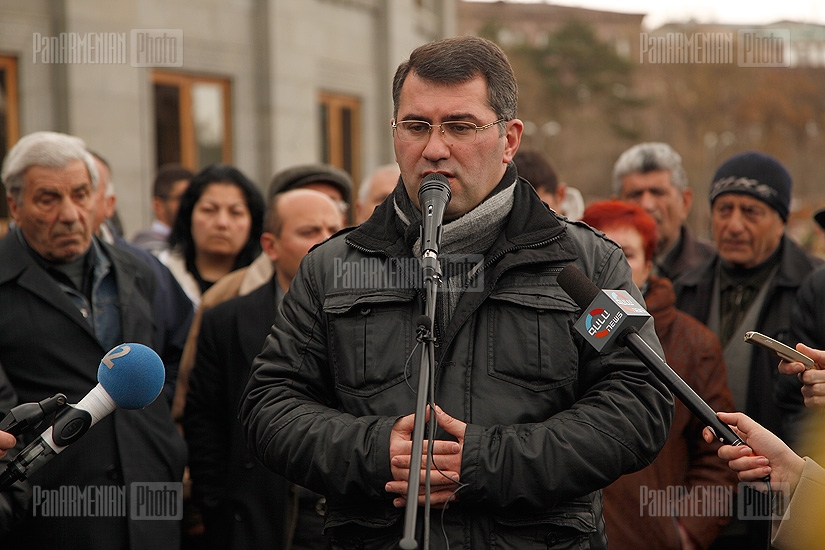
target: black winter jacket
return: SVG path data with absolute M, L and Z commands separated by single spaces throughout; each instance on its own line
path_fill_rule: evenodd
M 599 288 L 624 288 L 642 302 L 620 248 L 583 224 L 569 222 L 551 212 L 524 181 L 518 182 L 508 223 L 487 255 L 480 288 L 463 293 L 448 327 L 437 327 L 435 400 L 445 412 L 467 423 L 460 475 L 464 486 L 443 515 L 433 511 L 431 548 L 445 548 L 445 532 L 451 548 L 531 549 L 536 548 L 606 548 L 600 490 L 624 473 L 635 471 L 652 462 L 665 440 L 674 414 L 672 396 L 630 352 L 621 349 L 599 355 L 572 328 L 581 311 L 555 281 L 561 268 L 574 262 Z M 397 548 L 404 512 L 394 507 L 384 485 L 392 479 L 389 456 L 390 432 L 396 419 L 415 411 L 417 379 L 416 320 L 423 312 L 423 294 L 408 281 L 420 280 L 409 248 L 397 228 L 391 195 L 363 225 L 332 238 L 309 253 L 292 283 L 264 349 L 256 361 L 240 412 L 249 439 L 263 463 L 290 480 L 327 496 L 327 527 L 334 548 Z M 661 353 L 651 322 L 641 333 Z M 346 278 L 361 269 L 370 276 Z
M 804 405 L 800 391 L 801 384 L 795 376 L 779 374 L 777 367 L 779 361 L 768 350 L 753 348 L 747 400 L 744 412 L 789 443 L 794 444 L 798 438 L 800 420 L 804 413 Z M 781 242 L 782 249 L 779 270 L 770 282 L 767 297 L 759 313 L 756 325 L 747 329 L 757 331 L 794 347 L 797 342 L 791 342 L 791 313 L 796 293 L 806 276 L 823 262 L 808 254 L 785 235 Z M 711 299 L 715 274 L 719 268 L 720 259 L 717 253 L 710 261 L 687 272 L 673 284 L 677 297 L 676 306 L 705 324 L 709 321 Z

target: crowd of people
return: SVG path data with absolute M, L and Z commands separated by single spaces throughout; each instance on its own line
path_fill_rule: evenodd
M 119 227 L 111 165 L 79 137 L 44 131 L 23 136 L 10 150 L 1 167 L 11 222 L 0 246 L 0 413 L 62 393 L 75 404 L 96 385 L 101 357 L 123 342 L 143 343 L 158 352 L 167 373 L 160 397 L 141 410 L 116 409 L 50 462 L 0 493 L 0 543 L 10 548 L 236 549 L 395 548 L 411 531 L 433 548 L 655 548 L 659 549 L 810 548 L 824 495 L 825 463 L 810 435 L 825 401 L 825 266 L 787 235 L 793 177 L 779 160 L 759 151 L 742 152 L 721 163 L 710 182 L 711 239 L 703 239 L 685 225 L 694 197 L 679 154 L 666 143 L 638 143 L 619 156 L 606 183 L 614 198 L 574 209 L 551 161 L 541 152 L 522 149 L 516 78 L 503 51 L 487 39 L 466 36 L 435 41 L 415 49 L 394 74 L 392 134 L 396 162 L 378 167 L 356 188 L 347 172 L 326 164 L 291 165 L 275 174 L 264 190 L 234 165 L 212 165 L 195 173 L 178 164 L 159 167 L 153 187 L 153 223 L 127 240 Z M 573 264 L 600 288 L 622 290 L 646 306 L 652 318 L 638 333 L 740 437 L 744 445 L 723 445 L 632 352 L 621 346 L 598 351 L 572 328 L 584 312 L 556 282 L 560 270 Z M 433 173 L 448 178 L 451 192 L 440 234 L 438 288 L 432 332 L 423 329 L 421 181 Z M 427 339 L 435 342 L 429 414 L 434 416 L 422 456 L 412 456 L 419 357 Z M 753 329 L 796 348 L 816 362 L 812 370 L 747 344 L 741 336 Z M 744 491 L 782 493 L 788 506 L 756 520 L 737 514 Z M 16 436 L 0 430 L 0 470 L 55 420 L 49 414 Z M 409 527 L 405 508 L 435 509 Z M 156 506 L 140 506 L 147 491 Z

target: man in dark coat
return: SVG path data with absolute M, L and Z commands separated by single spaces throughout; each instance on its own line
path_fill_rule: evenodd
M 600 287 L 625 290 L 641 300 L 619 248 L 587 227 L 556 216 L 517 173 L 513 160 L 524 125 L 516 118 L 517 88 L 511 66 L 500 48 L 483 38 L 464 36 L 438 40 L 415 49 L 394 76 L 393 144 L 402 177 L 393 193 L 358 228 L 340 232 L 305 256 L 250 376 L 240 413 L 250 443 L 263 463 L 291 481 L 325 495 L 329 549 L 395 549 L 407 524 L 432 543 L 432 549 L 457 548 L 537 549 L 606 548 L 600 489 L 620 476 L 650 464 L 662 446 L 673 417 L 672 397 L 658 379 L 626 349 L 601 354 L 572 331 L 581 311 L 556 280 L 563 268 L 573 263 Z M 435 173 L 449 180 L 452 196 L 445 210 L 440 254 L 446 265 L 434 316 L 434 411 L 438 425 L 433 434 L 434 469 L 429 488 L 420 453 L 412 450 L 417 374 L 416 328 L 423 310 L 422 265 L 420 182 Z M 405 507 L 423 505 L 427 488 L 432 506 L 446 508 L 413 526 L 402 518 Z M 651 323 L 640 331 L 662 353 Z
M 710 187 L 711 214 L 717 253 L 711 260 L 683 274 L 674 284 L 678 308 L 694 316 L 716 333 L 723 347 L 730 388 L 736 409 L 743 412 L 790 444 L 794 445 L 804 407 L 800 391 L 801 383 L 795 376 L 778 373 L 778 359 L 766 350 L 744 344 L 743 337 L 745 332 L 754 330 L 793 346 L 797 342 L 790 342 L 791 312 L 797 291 L 805 278 L 821 261 L 802 250 L 785 232 L 791 199 L 792 182 L 790 174 L 776 158 L 757 152 L 748 152 L 731 157 L 717 169 Z M 752 521 L 738 523 L 733 521 L 715 548 L 748 547 L 766 544 L 766 534 Z
M 72 404 L 77 402 L 96 385 L 98 364 L 107 351 L 125 341 L 153 345 L 154 328 L 152 304 L 156 282 L 149 266 L 127 251 L 100 242 L 93 235 L 98 176 L 94 161 L 79 138 L 51 132 L 38 132 L 22 138 L 9 153 L 1 171 L 16 228 L 0 243 L 0 299 L 5 313 L 0 318 L 0 361 L 21 402 L 38 401 L 62 391 Z M 32 514 L 4 540 L 9 548 L 136 549 L 177 548 L 179 544 L 179 495 L 186 454 L 185 445 L 170 418 L 168 404 L 161 398 L 141 410 L 117 410 L 100 420 L 88 433 L 28 478 L 33 490 Z M 138 496 L 161 490 L 170 498 L 163 510 L 141 507 Z M 73 500 L 63 499 L 63 495 L 107 495 L 105 501 L 88 496 Z M 40 435 L 42 427 L 27 436 Z
M 256 550 L 260 548 L 292 550 L 318 548 L 323 544 L 323 505 L 320 495 L 292 487 L 284 478 L 268 470 L 257 460 L 247 444 L 237 413 L 253 361 L 259 353 L 275 319 L 277 308 L 298 268 L 301 260 L 312 246 L 326 239 L 341 228 L 340 210 L 335 202 L 322 192 L 307 189 L 293 189 L 274 196 L 268 206 L 261 243 L 264 251 L 273 262 L 275 273 L 271 280 L 249 294 L 228 300 L 204 312 L 199 334 L 195 364 L 192 370 L 183 421 L 184 431 L 190 450 L 190 471 L 193 483 L 193 499 L 203 514 L 206 544 L 213 549 Z
M 804 410 L 796 377 L 778 374 L 778 360 L 766 350 L 745 345 L 742 338 L 745 332 L 755 330 L 789 344 L 790 316 L 796 293 L 805 277 L 823 262 L 803 251 L 785 232 L 791 197 L 791 177 L 778 160 L 755 151 L 735 156 L 719 166 L 710 189 L 713 232 L 718 251 L 711 260 L 684 274 L 674 285 L 678 308 L 692 315 L 707 325 L 717 334 L 724 348 L 730 387 L 736 407 L 787 441 L 793 432 L 795 413 Z

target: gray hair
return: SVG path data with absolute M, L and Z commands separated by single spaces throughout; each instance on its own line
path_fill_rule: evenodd
M 460 36 L 437 40 L 416 48 L 407 60 L 399 65 L 394 76 L 392 93 L 394 106 L 393 115 L 397 119 L 401 90 L 408 75 L 413 72 L 422 79 L 445 85 L 463 84 L 481 75 L 487 83 L 489 105 L 499 118 L 509 121 L 516 117 L 518 94 L 516 79 L 509 61 L 503 51 L 494 43 L 484 38 L 469 36 Z M 500 134 L 504 134 L 504 127 L 500 125 Z
M 116 195 L 113 182 L 112 168 L 108 160 L 95 150 L 88 150 L 92 157 L 105 166 L 109 174 L 109 180 L 105 182 L 103 181 L 101 172 L 98 174 L 99 184 L 106 184 L 106 187 L 104 191 L 104 198 L 114 197 Z
M 358 194 L 358 200 L 363 203 L 368 200 L 373 181 L 380 175 L 391 173 L 396 176 L 400 174 L 400 169 L 396 163 L 389 163 L 380 166 L 374 170 L 367 176 L 362 181 L 359 187 Z
M 682 164 L 681 156 L 668 144 L 659 142 L 649 142 L 636 145 L 627 150 L 619 157 L 614 166 L 613 173 L 613 194 L 620 197 L 622 189 L 622 178 L 628 174 L 639 173 L 643 174 L 654 171 L 669 171 L 671 175 L 671 183 L 680 190 L 685 190 L 688 186 L 687 176 Z
M 93 157 L 87 150 L 85 143 L 81 138 L 55 132 L 41 131 L 29 134 L 20 139 L 12 148 L 7 155 L 0 173 L 0 178 L 6 187 L 8 195 L 19 205 L 22 199 L 22 190 L 25 183 L 24 176 L 27 169 L 33 166 L 38 166 L 50 168 L 64 168 L 76 160 L 80 160 L 85 164 L 90 176 L 93 189 L 97 188 L 99 178 Z

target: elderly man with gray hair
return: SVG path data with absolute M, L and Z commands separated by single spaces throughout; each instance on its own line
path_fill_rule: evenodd
M 626 151 L 619 157 L 614 166 L 612 183 L 614 196 L 621 200 L 637 204 L 649 213 L 657 222 L 659 237 L 654 264 L 656 274 L 673 280 L 689 269 L 701 264 L 713 256 L 715 249 L 711 242 L 697 238 L 685 224 L 692 203 L 693 197 L 680 155 L 666 143 L 649 142 L 635 145 Z
M 98 170 L 83 141 L 77 137 L 51 132 L 36 132 L 21 139 L 9 152 L 2 167 L 2 180 L 8 190 L 7 200 L 15 226 L 0 243 L 0 301 L 4 310 L 0 318 L 0 362 L 21 402 L 37 402 L 58 392 L 66 395 L 70 403 L 78 403 L 97 383 L 98 365 L 106 352 L 125 341 L 154 347 L 153 299 L 156 282 L 150 266 L 129 252 L 100 241 L 94 234 L 98 197 Z M 180 533 L 179 518 L 171 507 L 150 510 L 134 506 L 136 491 L 163 490 L 165 502 L 179 502 L 187 448 L 171 419 L 167 403 L 161 398 L 141 410 L 118 409 L 101 419 L 77 444 L 71 446 L 28 478 L 33 490 L 32 511 L 3 541 L 6 547 L 81 549 L 99 548 L 146 549 L 178 547 Z M 50 417 L 23 438 L 35 437 L 49 425 Z M 90 496 L 79 508 L 75 493 Z
M 378 167 L 368 176 L 364 179 L 358 191 L 358 197 L 355 205 L 356 217 L 356 224 L 359 224 L 367 220 L 373 213 L 376 207 L 384 201 L 392 192 L 395 188 L 398 182 L 400 174 L 400 169 L 396 163 L 390 163 Z

